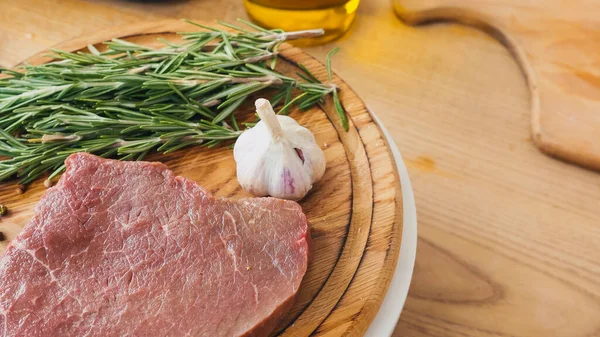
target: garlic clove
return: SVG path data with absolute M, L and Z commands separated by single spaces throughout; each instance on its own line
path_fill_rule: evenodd
M 276 115 L 268 101 L 260 98 L 256 103 L 257 111 L 261 119 L 254 127 L 245 131 L 238 139 L 234 147 L 234 156 L 237 166 L 237 178 L 243 188 L 254 195 L 259 196 L 270 196 L 287 199 L 298 200 L 305 196 L 311 188 L 313 184 L 321 178 L 325 172 L 326 164 L 324 153 L 317 144 L 313 135 L 309 130 L 301 126 L 292 117 Z

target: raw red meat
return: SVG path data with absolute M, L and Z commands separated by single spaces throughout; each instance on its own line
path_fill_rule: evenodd
M 49 189 L 36 207 L 36 214 L 0 259 L 0 336 L 264 336 L 272 330 L 283 312 L 289 309 L 307 267 L 308 235 L 306 219 L 298 203 L 271 198 L 244 199 L 237 202 L 216 198 L 194 182 L 174 175 L 164 164 L 144 162 L 121 162 L 79 153 L 68 157 L 66 172 L 55 187 Z

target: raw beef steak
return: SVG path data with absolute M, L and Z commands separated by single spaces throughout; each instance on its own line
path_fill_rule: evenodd
M 272 331 L 282 313 L 289 309 L 307 268 L 307 222 L 298 203 L 271 198 L 244 199 L 237 202 L 216 198 L 192 181 L 176 176 L 162 164 L 145 162 L 121 162 L 79 153 L 71 156 L 66 161 L 67 169 L 56 186 L 48 190 L 37 206 L 33 218 L 0 259 L 0 336 L 263 336 Z

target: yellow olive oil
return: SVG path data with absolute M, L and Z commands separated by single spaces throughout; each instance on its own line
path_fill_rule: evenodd
M 323 43 L 334 39 L 344 34 L 349 28 L 355 16 L 360 0 L 244 0 L 245 6 L 249 15 L 253 21 L 262 26 L 271 29 L 280 28 L 286 31 L 291 31 L 322 28 L 325 30 L 325 35 L 320 37 L 312 38 L 302 42 L 310 44 Z

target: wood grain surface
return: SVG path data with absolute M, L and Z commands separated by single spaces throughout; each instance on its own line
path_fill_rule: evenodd
M 300 202 L 311 226 L 312 257 L 293 309 L 280 325 L 281 336 L 308 336 L 313 334 L 322 336 L 343 334 L 361 337 L 376 313 L 391 280 L 399 251 L 402 229 L 402 200 L 395 165 L 378 127 L 358 97 L 337 75 L 333 82 L 340 87 L 340 98 L 350 117 L 350 130 L 345 132 L 331 102 L 327 102 L 321 111 L 319 107 L 303 113 L 296 111 L 291 114 L 299 123 L 306 126 L 314 133 L 318 143 L 325 149 L 328 166 L 325 176 L 316 184 L 310 194 Z M 193 148 L 177 151 L 168 156 L 154 155 L 147 160 L 163 160 L 176 174 L 191 178 L 218 196 L 235 198 L 251 196 L 237 184 L 232 150 L 223 146 L 212 149 Z M 68 51 L 87 50 L 86 45 L 93 44 L 100 50 L 105 49 L 101 42 L 117 38 L 152 47 L 164 46 L 159 38 L 175 43 L 182 42 L 179 31 L 196 31 L 196 27 L 178 20 L 162 20 L 109 28 L 58 44 L 55 48 Z M 44 192 L 43 182 L 38 181 L 24 194 L 15 193 L 16 182 L 0 183 L 0 199 L 12 212 L 3 218 L 0 227 L 9 239 L 15 237 L 32 216 L 35 204 Z M 327 81 L 327 72 L 322 63 L 288 44 L 280 48 L 281 61 L 275 70 L 293 77 L 300 69 L 295 65 L 301 63 L 322 81 Z M 40 64 L 52 60 L 43 52 L 25 60 L 30 64 Z M 236 113 L 242 120 L 254 114 L 252 101 L 246 108 Z M 0 244 L 0 252 L 8 244 L 7 240 Z M 339 305 L 341 298 L 346 298 L 346 305 Z M 331 323 L 321 326 L 325 320 Z M 364 269 L 369 272 L 357 274 Z
M 441 20 L 460 22 L 486 31 L 506 45 L 516 59 L 527 79 L 531 96 L 532 130 L 533 140 L 540 149 L 550 154 L 600 171 L 600 14 L 600 1 L 575 1 L 537 0 L 524 2 L 517 0 L 488 0 L 484 1 L 470 0 L 395 0 L 397 13 L 409 24 L 418 24 Z
M 331 44 L 303 49 L 321 60 L 334 45 L 342 48 L 334 60 L 334 69 L 381 119 L 402 152 L 411 177 L 416 199 L 419 227 L 417 262 L 409 297 L 393 337 L 451 336 L 518 337 L 600 337 L 600 188 L 600 174 L 552 159 L 538 151 L 530 136 L 530 93 L 519 67 L 505 47 L 489 36 L 475 29 L 452 24 L 439 24 L 416 28 L 404 25 L 393 13 L 388 0 L 366 0 L 361 3 L 355 23 L 347 35 Z M 245 15 L 241 0 L 208 0 L 148 3 L 110 0 L 78 1 L 21 0 L 0 2 L 0 64 L 10 66 L 60 41 L 115 25 L 168 17 L 177 18 L 234 20 Z M 573 0 L 567 2 L 574 6 L 587 6 L 589 1 Z M 332 326 L 327 319 L 321 326 Z

